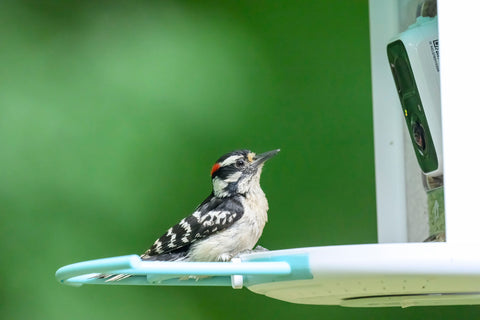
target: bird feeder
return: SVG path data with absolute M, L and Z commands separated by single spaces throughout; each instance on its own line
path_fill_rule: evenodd
M 419 306 L 480 304 L 480 238 L 477 234 L 480 223 L 480 213 L 476 184 L 480 179 L 478 146 L 480 110 L 477 94 L 479 67 L 477 62 L 476 34 L 479 24 L 476 14 L 480 6 L 476 1 L 471 1 L 469 6 L 446 0 L 438 0 L 438 22 L 439 37 L 423 34 L 425 43 L 415 42 L 405 32 L 422 32 L 431 19 L 417 20 L 409 14 L 421 1 L 383 0 L 370 0 L 370 22 L 377 208 L 378 243 L 374 244 L 315 247 L 257 252 L 241 255 L 230 262 L 171 262 L 143 261 L 136 255 L 85 261 L 60 268 L 55 275 L 61 283 L 74 286 L 90 284 L 119 285 L 231 286 L 236 289 L 244 287 L 258 294 L 293 303 L 321 305 L 339 305 L 348 307 Z M 439 74 L 439 90 L 435 95 L 430 92 L 434 79 L 417 74 L 422 68 L 415 54 L 423 51 L 431 55 L 432 63 L 437 59 Z M 428 143 L 433 141 L 437 157 L 437 166 L 431 162 L 422 167 L 421 159 L 433 160 L 427 153 Z M 97 274 L 128 274 L 132 276 L 119 281 L 108 281 L 96 278 Z M 420 116 L 415 117 L 411 112 L 424 112 L 428 129 Z M 413 77 L 402 75 L 403 70 L 412 70 Z M 436 111 L 428 103 L 441 104 L 441 108 Z

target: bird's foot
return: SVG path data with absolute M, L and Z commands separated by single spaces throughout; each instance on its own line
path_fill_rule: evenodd
M 221 262 L 227 262 L 229 261 L 234 257 L 230 254 L 225 253 L 223 254 L 218 257 L 218 261 Z
M 253 252 L 263 252 L 268 251 L 270 250 L 259 245 L 257 245 L 255 249 L 254 248 Z
M 269 251 L 269 250 L 259 245 L 252 250 L 244 250 L 240 252 L 236 255 L 233 257 L 236 258 L 242 255 L 254 253 L 259 252 L 264 252 Z
M 199 276 L 190 275 L 186 276 L 183 276 L 178 279 L 182 281 L 189 280 L 194 279 L 197 283 L 200 280 L 209 278 L 212 276 Z

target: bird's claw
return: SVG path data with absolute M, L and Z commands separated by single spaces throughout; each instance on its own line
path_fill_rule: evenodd
M 252 250 L 246 250 L 239 252 L 236 256 L 235 254 L 234 258 L 238 258 L 239 257 L 242 255 L 254 253 L 259 252 L 264 252 L 269 251 L 269 250 L 259 245 Z

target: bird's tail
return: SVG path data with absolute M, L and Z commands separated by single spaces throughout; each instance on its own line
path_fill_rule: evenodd
M 98 274 L 94 276 L 93 275 L 92 279 L 105 279 L 105 282 L 119 281 L 130 277 L 132 275 L 128 274 Z
M 144 261 L 186 261 L 187 257 L 186 252 L 176 252 L 174 253 L 169 253 L 151 256 L 145 253 L 139 257 Z M 91 278 L 98 279 L 105 279 L 105 282 L 121 281 L 132 276 L 129 274 L 97 274 Z

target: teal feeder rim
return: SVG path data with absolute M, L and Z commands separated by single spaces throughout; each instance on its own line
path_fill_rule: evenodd
M 142 261 L 138 254 L 85 261 L 72 264 L 59 268 L 56 273 L 56 278 L 60 283 L 75 286 L 86 284 L 123 285 L 173 285 L 184 286 L 188 285 L 213 286 L 231 286 L 235 288 L 243 288 L 244 276 L 259 276 L 266 281 L 291 274 L 292 268 L 287 261 L 258 261 L 251 262 L 234 259 L 230 262 L 176 262 L 154 261 Z M 119 281 L 107 281 L 97 278 L 98 274 L 126 274 L 131 276 Z

